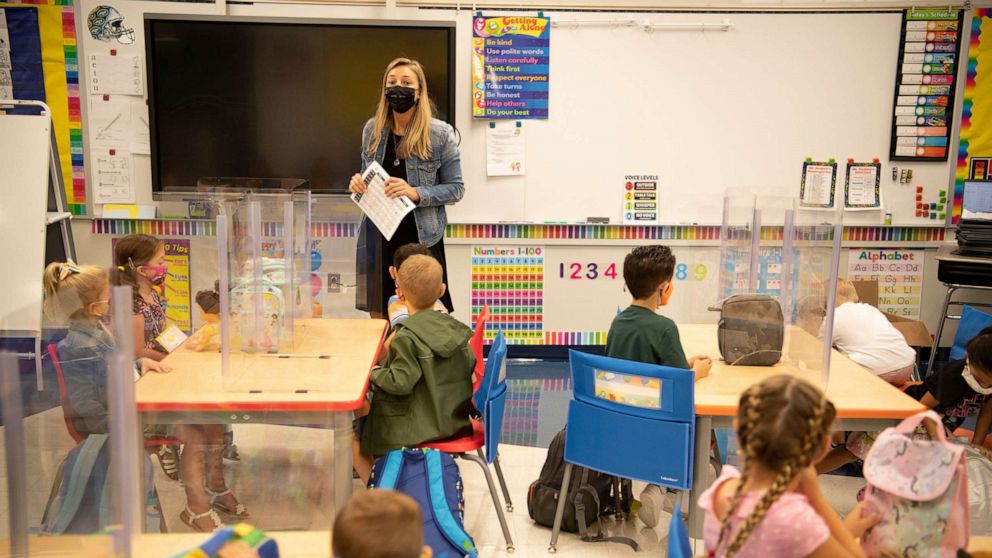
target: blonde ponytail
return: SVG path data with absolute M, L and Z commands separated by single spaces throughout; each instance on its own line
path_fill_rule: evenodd
M 78 266 L 71 261 L 67 262 L 54 262 L 48 265 L 43 274 L 43 312 L 52 325 L 63 325 L 71 319 L 85 318 L 88 306 L 95 302 L 99 302 L 104 289 L 108 287 L 109 274 L 105 268 L 89 265 Z

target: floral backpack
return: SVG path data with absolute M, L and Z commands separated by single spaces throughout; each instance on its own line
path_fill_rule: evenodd
M 882 515 L 882 520 L 863 535 L 861 543 L 867 555 L 872 558 L 891 555 L 930 558 L 955 557 L 959 548 L 967 548 L 969 536 L 969 512 L 967 472 L 963 447 L 948 441 L 939 417 L 934 411 L 926 411 L 906 419 L 896 427 L 884 430 L 878 437 L 865 459 L 864 475 L 868 483 L 865 499 L 870 509 Z M 937 440 L 914 438 L 914 432 L 928 418 L 936 424 Z

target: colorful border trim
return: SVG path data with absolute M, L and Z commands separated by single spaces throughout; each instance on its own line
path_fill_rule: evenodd
M 956 224 L 959 220 L 962 212 L 964 182 L 968 179 L 969 170 L 969 143 L 971 128 L 971 118 L 975 92 L 978 67 L 978 56 L 981 39 L 981 33 L 982 19 L 992 17 L 992 8 L 974 8 L 972 12 L 969 49 L 960 128 L 960 136 L 955 177 L 955 184 L 952 199 L 952 223 Z
M 520 240 L 543 239 L 608 240 L 720 240 L 720 226 L 669 226 L 579 225 L 552 225 L 502 224 L 496 225 L 452 224 L 447 227 L 446 239 L 505 239 Z M 216 236 L 216 224 L 211 220 L 159 219 L 155 220 L 108 219 L 92 219 L 91 230 L 93 234 L 123 235 L 140 233 L 159 235 Z M 946 230 L 941 227 L 907 227 L 853 226 L 844 228 L 843 242 L 943 242 Z M 349 238 L 358 236 L 358 225 L 354 223 L 312 222 L 311 236 L 315 238 Z M 761 240 L 781 240 L 783 235 L 781 227 L 761 227 Z M 279 235 L 276 223 L 268 223 L 265 235 L 274 236 Z

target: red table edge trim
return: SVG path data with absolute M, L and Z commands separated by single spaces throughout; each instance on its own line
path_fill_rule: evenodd
M 295 411 L 331 411 L 335 412 L 356 410 L 361 407 L 368 391 L 372 371 L 377 366 L 388 329 L 388 321 L 383 320 L 382 330 L 375 354 L 371 363 L 359 398 L 353 401 L 325 402 L 241 402 L 232 401 L 221 404 L 213 403 L 187 403 L 183 402 L 167 403 L 136 403 L 137 410 L 144 412 L 191 412 L 195 411 L 224 412 L 236 412 L 249 411 L 253 412 L 270 411 L 278 412 Z

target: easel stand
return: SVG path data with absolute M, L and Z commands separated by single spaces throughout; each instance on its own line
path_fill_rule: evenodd
M 55 259 L 71 259 L 75 261 L 75 250 L 71 227 L 71 215 L 68 210 L 63 179 L 54 129 L 51 123 L 51 111 L 44 102 L 30 100 L 2 100 L 0 104 L 0 118 L 24 117 L 24 114 L 12 115 L 4 114 L 11 109 L 22 108 L 38 109 L 37 117 L 47 123 L 49 139 L 47 158 L 48 165 L 47 192 L 47 210 L 45 215 L 43 228 L 24 227 L 25 230 L 17 230 L 19 241 L 28 245 L 46 246 L 46 238 L 53 227 L 58 227 L 50 232 L 58 235 L 61 246 L 60 254 L 45 253 L 44 265 Z M 35 363 L 37 389 L 41 392 L 44 388 L 41 342 L 42 332 L 40 327 L 22 327 L 16 324 L 6 324 L 0 331 L 0 338 L 10 340 L 33 340 L 33 351 L 15 353 L 19 359 L 33 359 Z M 13 177 L 9 183 L 18 194 L 13 194 L 36 200 L 35 196 L 39 195 L 36 185 L 30 184 L 22 177 Z M 31 273 L 39 284 L 43 269 L 43 265 L 41 269 L 25 269 L 25 273 Z M 4 202 L 16 204 L 19 200 L 4 198 Z M 38 324 L 40 324 L 41 309 L 39 304 L 37 310 Z M 33 238 L 36 232 L 41 234 L 43 238 Z M 35 204 L 25 202 L 25 207 L 30 207 Z M 19 235 L 30 235 L 32 238 L 24 238 Z M 32 219 L 31 215 L 26 215 L 24 219 Z

